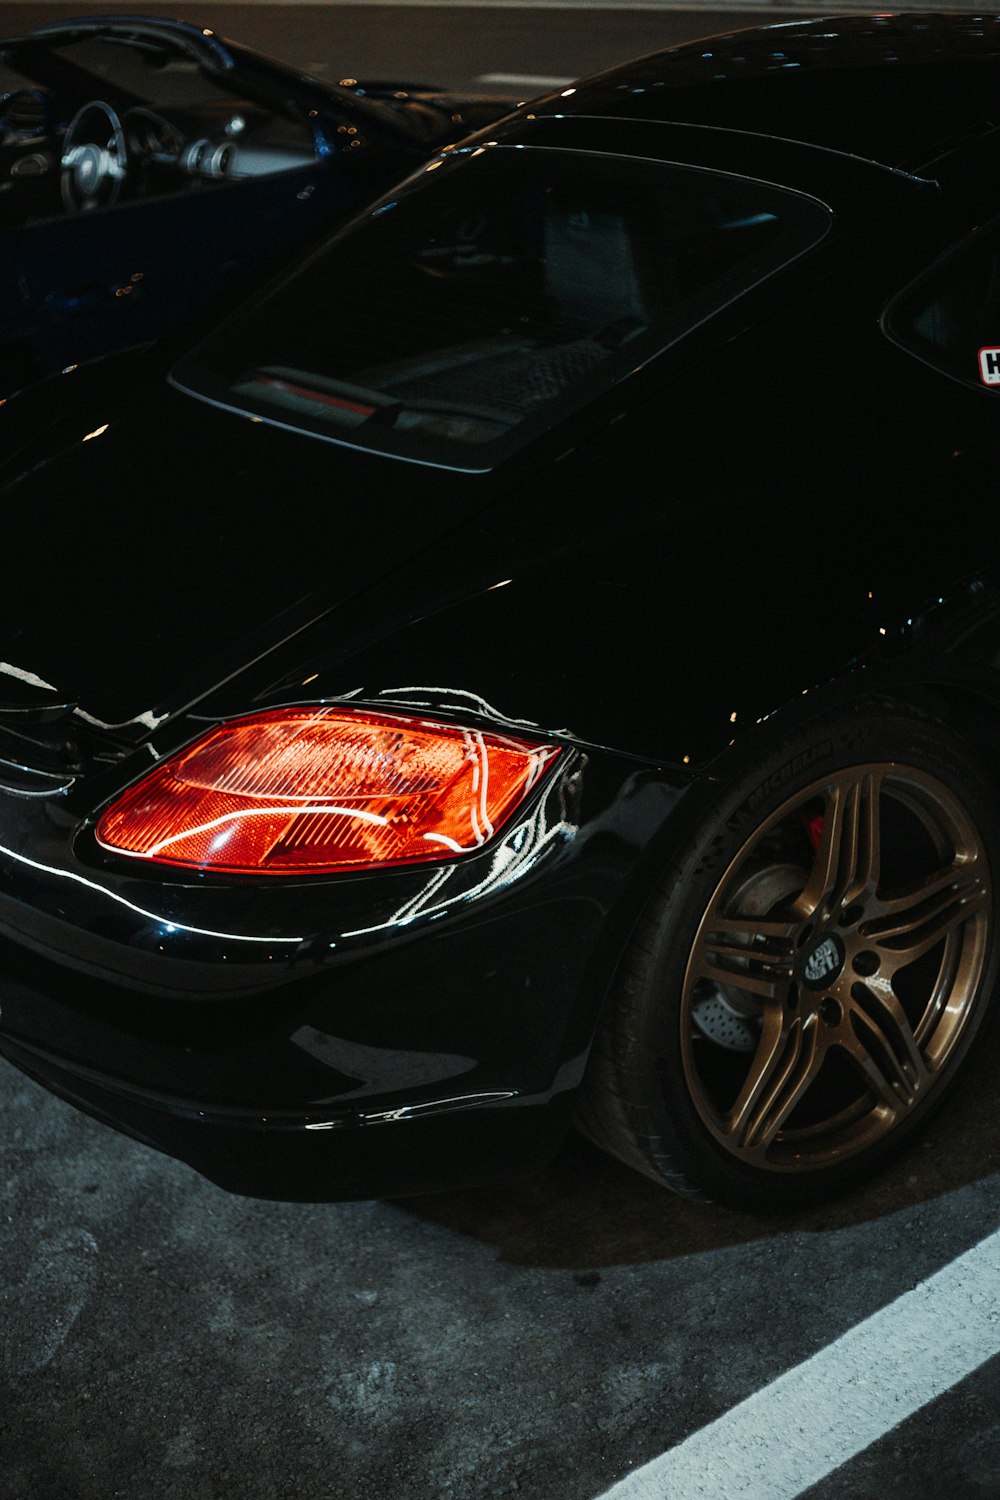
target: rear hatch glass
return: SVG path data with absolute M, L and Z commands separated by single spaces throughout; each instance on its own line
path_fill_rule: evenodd
M 811 197 L 735 175 L 653 161 L 550 148 L 499 147 L 432 162 L 417 180 L 338 237 L 272 295 L 229 324 L 174 370 L 173 383 L 204 400 L 323 439 L 450 468 L 484 470 L 610 386 L 820 240 L 831 224 L 831 211 Z

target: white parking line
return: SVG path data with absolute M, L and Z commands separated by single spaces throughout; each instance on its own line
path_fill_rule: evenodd
M 793 1500 L 1000 1352 L 1000 1235 L 998 1231 L 707 1426 L 613 1485 L 599 1500 Z

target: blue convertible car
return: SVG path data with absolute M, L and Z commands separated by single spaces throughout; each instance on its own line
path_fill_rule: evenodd
M 0 397 L 71 364 L 151 340 L 251 270 L 257 272 L 366 196 L 373 197 L 424 156 L 504 112 L 505 98 L 445 96 L 438 91 L 386 83 L 327 85 L 185 22 L 127 16 L 53 22 L 0 45 Z

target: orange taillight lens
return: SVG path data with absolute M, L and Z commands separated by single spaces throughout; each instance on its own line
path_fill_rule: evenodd
M 327 873 L 376 866 L 448 858 L 481 846 L 508 820 L 558 753 L 559 748 L 460 727 L 362 711 L 319 707 L 279 709 L 225 723 L 162 763 L 115 801 L 101 816 L 95 834 L 104 848 L 159 863 L 236 873 L 287 874 Z

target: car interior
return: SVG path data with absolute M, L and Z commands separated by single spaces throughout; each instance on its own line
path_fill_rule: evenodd
M 29 39 L 0 48 L 0 225 L 7 226 L 56 215 L 90 212 L 140 198 L 192 190 L 309 165 L 315 158 L 314 136 L 307 122 L 290 112 L 282 114 L 231 92 L 180 47 L 165 41 L 103 34 L 45 44 Z
M 230 377 L 225 400 L 305 431 L 446 462 L 448 451 L 502 442 L 517 428 L 527 433 L 606 388 L 729 299 L 735 270 L 740 282 L 774 267 L 799 235 L 799 201 L 792 195 L 677 167 L 615 162 L 614 173 L 585 153 L 534 152 L 530 159 L 507 152 L 463 176 L 452 173 L 448 188 L 383 206 L 357 230 L 368 240 L 363 257 L 353 249 L 350 297 L 345 299 L 337 245 L 249 319 L 219 352 Z

